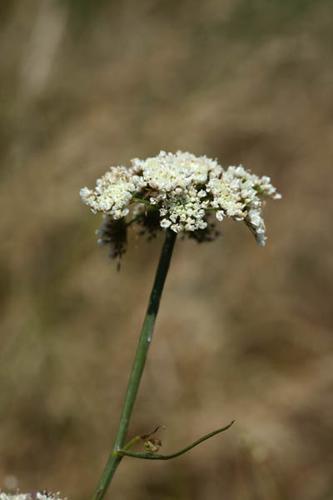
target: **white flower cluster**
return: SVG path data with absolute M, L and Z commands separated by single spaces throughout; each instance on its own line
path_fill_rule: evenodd
M 0 500 L 31 500 L 31 495 L 26 493 L 20 493 L 12 494 L 8 493 L 0 492 Z
M 44 491 L 42 492 L 37 492 L 35 498 L 35 500 L 68 500 L 64 498 L 62 499 L 60 496 L 60 492 L 52 493 Z
M 14 493 L 9 493 L 1 492 L 0 490 L 0 500 L 62 500 L 59 493 L 60 492 L 55 493 L 45 492 L 47 491 L 40 492 L 35 493 L 37 494 L 26 493 L 22 493 L 18 492 L 13 494 Z M 63 500 L 67 500 L 68 499 L 63 499 Z
M 225 169 L 216 161 L 203 156 L 198 157 L 186 152 L 168 153 L 161 151 L 159 155 L 144 160 L 134 159 L 130 168 L 120 166 L 112 167 L 102 178 L 98 179 L 94 190 L 83 188 L 80 193 L 83 202 L 89 206 L 94 213 L 99 212 L 106 214 L 113 220 L 123 219 L 132 211 L 135 217 L 148 207 L 159 211 L 160 228 L 169 228 L 177 233 L 204 230 L 208 227 L 208 219 L 211 214 L 215 214 L 217 220 L 221 221 L 226 217 L 245 222 L 255 235 L 258 243 L 262 245 L 265 243 L 265 227 L 262 215 L 263 197 L 280 198 L 281 196 L 272 185 L 269 177 L 259 177 L 246 170 L 243 166 L 231 166 Z

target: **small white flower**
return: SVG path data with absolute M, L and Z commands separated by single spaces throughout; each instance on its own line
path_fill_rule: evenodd
M 224 216 L 224 212 L 222 210 L 218 210 L 216 213 L 216 216 L 217 220 L 221 222 L 223 220 Z
M 162 228 L 166 228 L 170 227 L 171 223 L 171 221 L 167 219 L 162 219 L 160 223 L 160 225 Z

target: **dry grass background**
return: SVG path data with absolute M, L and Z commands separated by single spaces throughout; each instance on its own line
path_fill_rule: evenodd
M 0 5 L 1 75 L 0 113 L 1 203 L 0 298 L 1 321 L 0 354 L 0 489 L 10 485 L 15 475 L 22 490 L 45 488 L 62 491 L 72 499 L 88 499 L 106 459 L 115 432 L 126 381 L 162 240 L 148 244 L 134 235 L 120 273 L 95 244 L 94 230 L 100 222 L 80 204 L 78 189 L 90 183 L 110 164 L 127 163 L 132 156 L 154 155 L 161 149 L 190 151 L 219 158 L 224 165 L 242 162 L 258 174 L 269 173 L 285 198 L 266 206 L 269 246 L 260 250 L 243 225 L 225 223 L 223 239 L 200 247 L 191 242 L 178 242 L 166 288 L 157 328 L 130 433 L 147 432 L 159 423 L 168 427 L 161 435 L 166 453 L 235 418 L 237 422 L 230 431 L 177 460 L 164 463 L 124 460 L 112 487 L 114 500 L 332 500 L 332 285 L 333 249 L 331 196 L 333 143 L 333 54 L 332 5 L 331 1 L 195 0 L 90 1 L 86 0 L 2 0 Z

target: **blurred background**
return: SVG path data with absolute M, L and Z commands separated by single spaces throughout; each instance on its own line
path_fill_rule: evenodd
M 259 248 L 244 225 L 224 222 L 222 238 L 202 246 L 186 240 L 177 244 L 144 377 L 129 434 L 147 433 L 159 424 L 167 427 L 159 433 L 165 453 L 173 451 L 209 431 L 236 419 L 233 429 L 170 463 L 123 460 L 108 496 L 117 500 L 333 500 L 332 453 L 332 387 L 332 289 L 333 245 L 331 200 L 333 135 L 333 6 L 330 0 L 251 0 L 124 0 L 1 0 L 0 9 L 0 108 L 1 205 L 0 294 L 1 329 L 0 348 L 0 489 L 60 490 L 71 499 L 88 499 L 105 464 L 117 426 L 120 408 L 162 241 L 148 243 L 133 232 L 120 273 L 105 250 L 97 247 L 94 232 L 101 220 L 80 203 L 79 188 L 92 185 L 110 164 L 128 164 L 130 159 L 179 149 L 218 158 L 225 165 L 242 163 L 258 174 L 271 175 L 284 200 L 268 203 L 265 212 L 269 240 L 266 249 Z

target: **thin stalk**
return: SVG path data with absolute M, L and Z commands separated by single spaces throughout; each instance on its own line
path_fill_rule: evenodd
M 203 436 L 184 448 L 174 453 L 166 455 L 159 454 L 155 453 L 147 452 L 139 453 L 141 452 L 133 452 L 129 451 L 129 448 L 138 441 L 140 437 L 133 438 L 128 445 L 118 452 L 118 453 L 122 455 L 140 459 L 157 460 L 167 460 L 171 459 L 176 458 L 186 453 L 205 441 L 229 429 L 233 425 L 235 421 L 231 421 L 228 425 L 213 431 Z
M 152 338 L 153 331 L 162 293 L 169 267 L 176 238 L 176 233 L 167 229 L 151 293 L 147 310 L 143 324 L 130 376 L 121 415 L 118 429 L 112 450 L 92 500 L 103 500 L 113 476 L 123 457 L 117 453 L 124 447 L 131 416 L 137 395 L 146 360 L 147 355 Z

